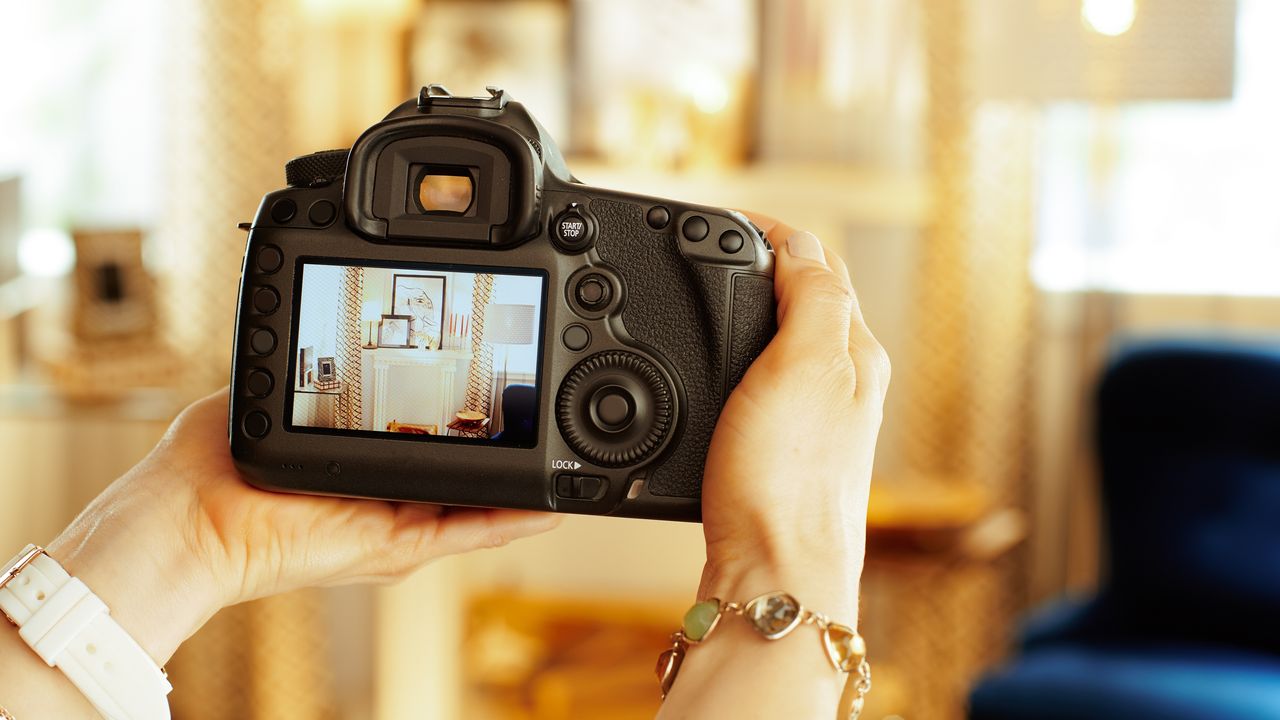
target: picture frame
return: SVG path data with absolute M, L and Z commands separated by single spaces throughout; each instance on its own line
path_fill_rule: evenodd
M 317 382 L 331 382 L 337 379 L 335 358 L 331 356 L 323 356 L 317 358 L 317 372 L 316 374 Z
M 154 337 L 157 324 L 157 304 L 153 279 L 147 271 L 142 260 L 143 236 L 141 230 L 75 230 L 73 236 L 76 252 L 74 279 L 73 333 L 78 340 L 87 343 L 109 340 L 146 340 Z
M 409 348 L 414 347 L 410 341 L 412 315 L 383 314 L 379 323 L 378 338 L 378 348 Z
M 445 305 L 447 294 L 447 277 L 442 275 L 392 274 L 392 313 L 396 316 L 406 316 L 411 318 L 409 334 L 405 342 L 410 346 L 416 345 L 415 340 L 422 337 L 426 346 L 434 344 L 431 340 L 440 338 L 444 327 Z

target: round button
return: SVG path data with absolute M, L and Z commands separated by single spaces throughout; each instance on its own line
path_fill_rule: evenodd
M 594 394 L 591 411 L 593 422 L 601 429 L 607 432 L 619 432 L 626 429 L 634 417 L 635 413 L 635 401 L 625 388 L 617 386 L 605 386 Z
M 580 351 L 586 348 L 590 343 L 590 334 L 586 327 L 579 324 L 574 324 L 567 327 L 562 334 L 562 341 L 567 348 L 573 351 Z
M 682 231 L 685 238 L 692 242 L 700 242 L 708 236 L 710 228 L 706 219 L 699 216 L 694 216 L 687 219 L 683 224 Z
M 594 232 L 591 222 L 577 209 L 575 204 L 554 219 L 552 228 L 554 239 L 559 246 L 571 252 L 576 252 L 586 249 L 594 239 Z
M 245 415 L 242 422 L 242 427 L 245 434 L 253 438 L 261 438 L 268 434 L 271 426 L 271 422 L 269 416 L 265 413 L 258 410 L 254 410 Z
M 283 264 L 283 257 L 281 251 L 277 248 L 273 246 L 265 246 L 258 251 L 257 258 L 257 265 L 259 270 L 264 273 L 269 274 L 277 272 Z
M 274 381 L 272 375 L 267 371 L 263 369 L 253 369 L 248 373 L 245 383 L 245 388 L 252 396 L 261 398 L 269 395 L 274 386 Z
M 259 328 L 252 331 L 250 338 L 250 347 L 252 351 L 260 355 L 268 355 L 273 352 L 276 346 L 276 337 L 274 332 L 266 328 Z
M 741 250 L 744 244 L 744 238 L 737 230 L 728 230 L 721 235 L 719 239 L 719 245 L 722 251 L 731 254 L 736 253 Z
M 252 303 L 255 310 L 261 314 L 269 314 L 275 311 L 279 307 L 280 301 L 279 293 L 273 288 L 269 287 L 259 287 L 254 292 L 252 299 Z
M 271 219 L 276 223 L 283 224 L 287 223 L 295 217 L 297 210 L 297 206 L 294 200 L 290 198 L 282 198 L 277 200 L 271 205 L 270 212 Z
M 670 214 L 666 207 L 660 206 L 654 206 L 647 211 L 646 216 L 646 222 L 653 230 L 660 230 L 666 227 L 670 221 Z
M 341 467 L 339 463 L 335 461 L 331 461 L 326 464 L 325 470 L 327 475 L 335 477 L 341 474 Z
M 595 310 L 608 304 L 611 294 L 611 290 L 608 282 L 603 276 L 595 275 L 588 275 L 578 282 L 575 290 L 577 299 L 586 309 Z
M 327 200 L 318 200 L 311 205 L 308 212 L 308 218 L 312 224 L 319 226 L 326 226 L 333 222 L 336 217 L 336 208 L 332 202 Z

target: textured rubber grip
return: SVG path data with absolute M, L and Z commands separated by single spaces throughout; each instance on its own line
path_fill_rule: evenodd
M 674 449 L 652 470 L 646 483 L 655 496 L 699 497 L 707 449 L 726 396 L 772 336 L 774 310 L 771 279 L 729 268 L 691 262 L 681 253 L 674 234 L 653 232 L 646 224 L 641 206 L 596 198 L 590 206 L 599 221 L 600 233 L 596 245 L 599 255 L 622 275 L 627 295 L 620 319 L 630 336 L 654 349 L 675 369 L 684 405 L 683 419 Z
M 337 149 L 318 152 L 292 159 L 286 163 L 286 182 L 291 187 L 308 187 L 318 184 L 326 184 L 344 176 L 349 154 L 348 149 Z

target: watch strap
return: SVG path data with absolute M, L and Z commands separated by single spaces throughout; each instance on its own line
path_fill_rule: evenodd
M 172 688 L 164 673 L 134 639 L 110 617 L 108 608 L 83 582 L 71 576 L 54 560 L 40 550 L 5 583 L 0 583 L 0 608 L 18 628 L 22 638 L 47 665 L 59 668 L 103 716 L 111 720 L 167 720 L 171 717 L 166 697 Z M 18 557 L 29 556 L 37 548 L 30 546 Z

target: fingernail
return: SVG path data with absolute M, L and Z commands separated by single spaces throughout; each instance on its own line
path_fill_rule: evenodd
M 794 233 L 788 238 L 786 243 L 788 252 L 792 257 L 826 264 L 825 256 L 821 242 L 815 235 L 807 231 L 799 231 Z

